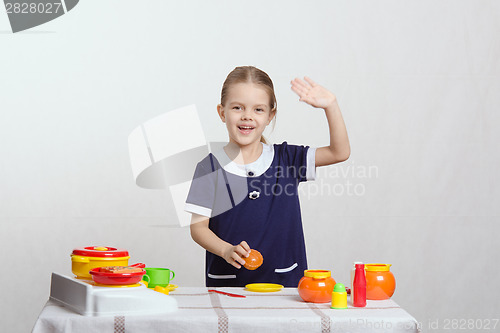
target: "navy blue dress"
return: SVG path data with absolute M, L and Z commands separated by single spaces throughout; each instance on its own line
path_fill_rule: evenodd
M 259 251 L 264 258 L 263 265 L 255 270 L 248 270 L 243 267 L 238 269 L 228 263 L 223 258 L 206 251 L 206 285 L 211 287 L 224 286 L 244 286 L 249 283 L 265 282 L 282 284 L 286 287 L 296 287 L 307 267 L 307 263 L 298 192 L 299 183 L 308 179 L 307 167 L 312 168 L 310 155 L 308 164 L 308 147 L 291 145 L 284 142 L 271 147 L 274 152 L 270 166 L 262 173 L 258 175 L 249 170 L 247 176 L 236 175 L 224 169 L 214 155 L 210 154 L 198 164 L 186 204 L 205 208 L 210 212 L 209 227 L 219 238 L 235 245 L 245 240 L 252 249 Z

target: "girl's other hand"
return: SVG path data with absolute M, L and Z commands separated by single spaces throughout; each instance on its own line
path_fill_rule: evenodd
M 243 240 L 240 244 L 232 246 L 230 245 L 224 250 L 223 257 L 228 263 L 239 269 L 245 264 L 245 260 L 242 259 L 249 256 L 250 248 L 248 244 Z
M 336 96 L 325 88 L 317 84 L 312 80 L 308 77 L 304 77 L 306 82 L 298 78 L 291 81 L 291 89 L 300 97 L 300 101 L 305 102 L 314 107 L 326 109 L 328 107 L 332 106 L 336 101 Z

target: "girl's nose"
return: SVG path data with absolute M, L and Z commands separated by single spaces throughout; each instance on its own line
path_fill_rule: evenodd
M 247 111 L 246 111 L 244 112 L 243 112 L 241 116 L 242 120 L 252 120 L 251 112 Z

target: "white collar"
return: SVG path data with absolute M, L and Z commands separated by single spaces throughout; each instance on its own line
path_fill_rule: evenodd
M 223 149 L 213 152 L 213 154 L 219 162 L 223 169 L 228 172 L 239 176 L 246 177 L 256 177 L 262 175 L 271 165 L 274 158 L 274 146 L 262 143 L 263 147 L 263 151 L 259 158 L 255 161 L 251 163 L 243 165 L 241 164 L 237 164 L 230 159 L 227 155 Z

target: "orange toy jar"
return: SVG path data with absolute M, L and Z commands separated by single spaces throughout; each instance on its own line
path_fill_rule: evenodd
M 331 276 L 331 271 L 325 270 L 305 270 L 304 275 L 299 282 L 298 287 L 298 291 L 300 296 L 303 300 L 307 302 L 320 303 L 324 303 L 331 302 L 332 292 L 336 283 L 334 279 Z
M 394 276 L 390 269 L 391 264 L 365 264 L 366 282 L 367 286 L 366 293 L 366 298 L 369 300 L 382 300 L 389 299 L 394 293 L 396 284 Z

